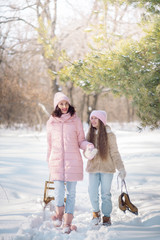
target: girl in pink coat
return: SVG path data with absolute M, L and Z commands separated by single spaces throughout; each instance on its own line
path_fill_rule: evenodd
M 82 124 L 80 120 L 76 115 L 74 107 L 70 105 L 70 99 L 61 92 L 57 92 L 54 97 L 54 110 L 47 123 L 47 136 L 48 148 L 47 159 L 49 166 L 50 176 L 50 180 L 54 181 L 55 189 L 55 196 L 56 214 L 52 217 L 55 226 L 60 227 L 62 224 L 62 220 L 64 216 L 63 232 L 70 233 L 71 230 L 75 230 L 77 228 L 71 224 L 72 222 L 75 204 L 76 187 L 77 181 L 82 180 L 83 178 L 83 163 L 79 148 L 86 150 L 86 147 L 91 145 L 93 148 L 93 145 L 85 140 L 85 137 Z M 67 197 L 65 207 L 64 206 L 64 200 L 65 190 L 64 181 L 66 184 Z

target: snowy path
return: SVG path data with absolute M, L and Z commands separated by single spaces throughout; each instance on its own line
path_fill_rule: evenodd
M 77 191 L 75 215 L 74 222 L 78 228 L 78 232 L 73 232 L 69 235 L 62 234 L 60 230 L 53 228 L 50 218 L 51 212 L 47 208 L 45 221 L 43 221 L 43 212 L 40 202 L 43 198 L 44 183 L 48 178 L 48 169 L 45 161 L 46 155 L 46 139 L 45 132 L 39 133 L 23 130 L 14 131 L 1 129 L 0 132 L 0 222 L 0 240 L 8 240 L 12 239 L 17 240 L 61 240 L 65 239 L 80 240 L 102 240 L 117 240 L 121 239 L 132 240 L 136 239 L 147 240 L 151 239 L 156 240 L 160 240 L 160 131 L 137 133 L 133 128 L 132 131 L 120 130 L 116 131 L 119 149 L 127 170 L 127 178 L 126 178 L 129 194 L 132 201 L 139 209 L 139 215 L 136 216 L 129 212 L 125 214 L 118 209 L 118 198 L 121 189 L 117 189 L 117 173 L 114 177 L 112 187 L 113 210 L 112 215 L 112 226 L 107 228 L 102 226 L 97 229 L 92 229 L 89 224 L 91 217 L 91 208 L 87 191 L 88 179 L 88 174 L 84 171 L 84 180 L 77 185 Z M 5 193 L 2 188 L 4 188 L 10 201 L 7 201 Z M 86 160 L 84 160 L 84 168 L 85 170 Z

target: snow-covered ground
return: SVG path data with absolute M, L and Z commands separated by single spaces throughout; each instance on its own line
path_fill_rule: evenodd
M 43 213 L 42 204 L 45 180 L 48 180 L 48 168 L 45 160 L 47 147 L 45 130 L 39 133 L 34 131 L 24 129 L 20 130 L 10 130 L 0 129 L 0 240 L 61 240 L 65 239 L 80 240 L 102 240 L 117 240 L 121 239 L 132 240 L 136 239 L 147 240 L 160 240 L 160 131 L 156 130 L 152 132 L 148 130 L 139 133 L 136 129 L 134 125 L 118 125 L 112 124 L 113 129 L 116 134 L 119 148 L 122 158 L 126 167 L 127 173 L 126 181 L 131 201 L 139 208 L 139 215 L 137 216 L 129 212 L 123 213 L 118 207 L 118 200 L 121 190 L 117 188 L 117 172 L 114 176 L 112 187 L 112 199 L 113 203 L 112 222 L 112 227 L 106 227 L 102 226 L 93 229 L 90 225 L 90 221 L 92 216 L 90 203 L 87 191 L 88 179 L 88 175 L 85 171 L 86 160 L 84 158 L 84 181 L 78 182 L 74 223 L 78 228 L 77 232 L 72 232 L 68 235 L 62 233 L 61 229 L 55 229 L 50 218 L 51 212 L 48 207 Z

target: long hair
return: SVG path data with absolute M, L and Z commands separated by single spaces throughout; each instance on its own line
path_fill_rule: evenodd
M 60 108 L 59 109 L 58 104 L 55 109 L 52 113 L 52 116 L 55 117 L 59 117 L 59 119 L 62 115 L 62 112 Z M 66 113 L 70 113 L 71 117 L 72 116 L 74 115 L 76 111 L 74 107 L 69 104 L 68 112 Z
M 99 122 L 98 127 L 97 144 L 97 146 L 96 145 L 96 128 L 93 127 L 91 123 L 90 126 L 89 131 L 87 135 L 87 140 L 92 143 L 96 146 L 98 150 L 98 153 L 102 160 L 106 160 L 107 159 L 108 149 L 108 139 L 107 135 L 106 128 L 102 121 L 98 119 Z

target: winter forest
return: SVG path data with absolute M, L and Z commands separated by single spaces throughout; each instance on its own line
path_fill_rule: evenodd
M 99 239 L 117 240 L 122 239 L 131 240 L 139 239 L 151 240 L 158 240 L 160 235 L 160 145 L 160 5 L 160 0 L 21 0 L 0 0 L 0 240 L 59 240 L 68 239 L 87 240 Z M 46 123 L 53 110 L 53 97 L 58 90 L 64 92 L 69 98 L 83 124 L 85 133 L 87 132 L 90 112 L 99 109 L 107 111 L 107 121 L 117 136 L 118 147 L 127 170 L 126 180 L 131 199 L 140 211 L 138 217 L 128 212 L 124 214 L 118 207 L 117 201 L 120 194 L 120 185 L 118 191 L 117 174 L 114 175 L 112 187 L 113 211 L 113 224 L 110 228 L 101 227 L 93 230 L 89 224 L 91 217 L 91 208 L 87 192 L 88 176 L 85 170 L 86 160 L 82 154 L 84 165 L 84 180 L 77 185 L 76 205 L 74 223 L 78 226 L 78 231 L 65 235 L 53 227 L 51 219 L 51 212 L 54 208 L 54 204 L 50 204 L 44 212 L 43 203 L 44 182 L 48 179 L 48 167 L 46 161 L 47 144 L 46 139 Z
M 0 21 L 1 41 L 0 56 L 1 60 L 0 77 L 0 123 L 8 127 L 21 124 L 41 129 L 52 110 L 53 96 L 56 92 L 62 90 L 71 98 L 72 104 L 76 106 L 78 114 L 83 121 L 88 121 L 88 116 L 91 110 L 101 108 L 107 111 L 109 122 L 129 122 L 137 120 L 141 122 L 143 127 L 148 126 L 156 129 L 159 125 L 160 113 L 159 48 L 159 23 L 159 0 L 149 1 L 145 0 L 139 1 L 127 1 L 119 0 L 115 1 L 105 0 L 71 1 L 55 0 L 51 1 L 33 0 L 6 1 L 0 0 Z

